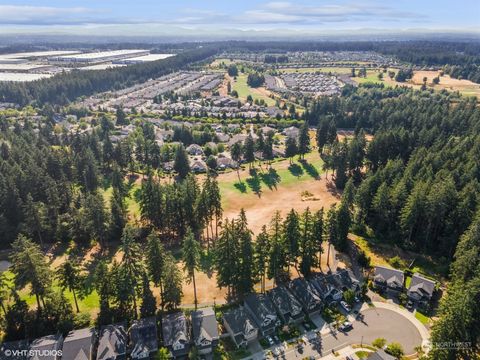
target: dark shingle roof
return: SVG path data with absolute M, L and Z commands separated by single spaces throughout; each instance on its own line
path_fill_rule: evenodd
M 272 301 L 278 308 L 281 314 L 285 314 L 289 313 L 293 316 L 301 313 L 302 311 L 301 305 L 298 301 L 286 288 L 282 286 L 277 286 L 279 287 L 274 288 L 268 292 L 268 294 Z
M 125 324 L 112 324 L 114 325 L 103 326 L 101 329 L 97 354 L 97 360 L 106 360 L 115 359 L 119 355 L 123 355 L 126 353 L 127 337 L 126 328 Z
M 156 321 L 155 317 L 148 317 L 150 318 L 145 318 L 134 321 L 130 329 L 130 340 L 134 347 L 148 348 L 150 352 L 158 349 L 157 332 Z
M 172 346 L 175 342 L 180 342 L 185 344 L 189 342 L 189 338 L 187 320 L 183 312 L 175 312 L 177 313 L 168 314 L 163 317 L 162 324 L 162 331 L 164 343 L 165 346 Z
M 396 358 L 388 354 L 383 350 L 379 350 L 374 353 L 373 353 L 366 359 L 369 360 L 396 360 Z
M 319 295 L 315 289 L 312 284 L 301 278 L 298 278 L 290 282 L 290 287 L 299 300 L 302 302 L 306 309 L 311 310 L 317 307 L 321 304 L 321 299 Z
M 257 325 L 261 326 L 266 323 L 270 324 L 276 322 L 277 317 L 274 306 L 270 299 L 264 294 L 254 294 L 252 293 L 245 298 L 245 302 L 261 323 Z
M 200 342 L 204 339 L 211 341 L 218 340 L 219 336 L 217 322 L 215 317 L 215 313 L 212 308 L 205 308 L 192 312 L 191 316 L 192 322 L 192 329 L 195 343 Z
M 432 296 L 435 289 L 435 283 L 434 281 L 421 276 L 420 274 L 416 273 L 412 276 L 411 280 L 410 285 L 408 290 L 411 292 L 417 292 L 430 297 Z
M 394 284 L 398 286 L 403 286 L 404 280 L 404 273 L 401 271 L 396 269 L 379 266 L 375 266 L 375 275 L 374 277 L 375 281 L 387 282 L 385 283 L 390 286 L 390 285 Z
M 223 318 L 230 328 L 234 334 L 241 334 L 248 333 L 252 328 L 255 329 L 257 328 L 253 320 L 249 315 L 246 310 L 242 307 L 233 309 L 223 314 Z
M 35 350 L 57 350 L 61 349 L 62 334 L 58 334 L 56 335 L 51 335 L 36 339 L 31 343 L 30 349 Z M 53 356 L 45 356 L 41 359 L 44 360 L 53 360 L 56 358 Z
M 63 345 L 62 354 L 62 358 L 66 359 L 77 360 L 90 360 L 95 332 L 95 330 L 91 328 L 87 328 L 85 329 L 75 330 L 71 331 L 65 339 Z

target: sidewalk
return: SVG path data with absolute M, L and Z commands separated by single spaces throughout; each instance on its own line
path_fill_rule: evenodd
M 363 351 L 372 352 L 372 350 L 364 348 L 353 348 L 350 346 L 348 346 L 344 348 L 338 351 L 337 350 L 338 356 L 333 355 L 335 354 L 330 354 L 320 358 L 320 360 L 335 360 L 344 359 L 348 356 L 352 356 L 353 355 L 357 352 L 359 351 Z

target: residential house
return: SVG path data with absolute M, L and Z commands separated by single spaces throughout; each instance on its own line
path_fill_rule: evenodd
M 207 166 L 205 162 L 200 160 L 193 160 L 190 165 L 191 170 L 196 173 L 200 173 L 208 171 L 207 170 Z
M 130 346 L 131 350 L 130 357 L 133 359 L 144 359 L 149 358 L 150 355 L 158 350 L 157 332 L 156 317 L 150 317 L 137 320 L 133 321 L 132 325 L 129 331 L 130 335 Z
M 270 298 L 282 320 L 284 324 L 297 323 L 302 322 L 304 318 L 304 314 L 302 311 L 302 307 L 299 301 L 283 286 L 279 286 L 267 292 L 268 297 Z
M 234 169 L 238 168 L 238 163 L 232 159 L 228 157 L 222 156 L 219 155 L 216 160 L 217 162 L 217 168 L 220 170 L 224 170 L 228 168 Z
M 269 335 L 274 333 L 276 329 L 281 323 L 278 317 L 274 306 L 272 302 L 266 294 L 256 294 L 252 293 L 246 297 L 244 301 L 245 307 L 250 314 L 254 320 L 260 331 L 263 336 Z
M 92 358 L 93 347 L 95 340 L 95 330 L 92 328 L 84 328 L 86 329 L 74 330 L 69 332 L 65 339 L 63 344 L 62 355 L 62 359 L 85 360 L 91 360 Z
M 190 144 L 186 149 L 187 153 L 191 155 L 198 156 L 200 156 L 204 154 L 203 150 L 201 146 L 197 144 Z
M 319 274 L 310 281 L 316 289 L 322 300 L 325 305 L 333 305 L 342 300 L 343 294 L 341 290 L 337 289 L 337 287 L 327 280 L 327 276 L 323 274 Z
M 415 273 L 412 277 L 407 293 L 408 298 L 414 302 L 422 306 L 428 306 L 433 295 L 435 291 L 435 281 L 426 278 L 417 273 Z
M 162 321 L 162 333 L 164 346 L 167 347 L 174 358 L 186 357 L 190 351 L 191 343 L 189 333 L 189 326 L 186 318 L 184 312 L 177 312 L 164 315 Z
M 297 127 L 291 126 L 292 127 L 285 128 L 282 132 L 282 134 L 289 138 L 292 138 L 297 139 L 299 135 L 299 130 Z
M 301 278 L 297 278 L 289 283 L 289 287 L 292 292 L 300 302 L 305 312 L 310 315 L 320 312 L 323 306 L 323 304 L 320 295 L 312 284 Z
M 251 316 L 245 308 L 241 307 L 240 308 L 236 308 L 224 313 L 223 318 L 223 323 L 225 328 L 228 332 L 237 347 L 245 347 L 251 342 L 257 339 L 258 335 L 258 329 L 256 326 L 254 321 Z
M 123 323 L 119 324 L 115 324 L 104 326 L 101 329 L 99 339 L 99 343 L 97 353 L 97 360 L 125 360 L 126 358 L 127 338 L 126 325 Z
M 56 335 L 51 335 L 36 339 L 32 342 L 30 346 L 30 350 L 34 350 L 36 352 L 32 358 L 31 356 L 31 360 L 57 360 L 61 358 L 56 352 L 62 349 L 63 341 L 63 337 L 60 333 Z M 43 353 L 49 352 L 49 354 L 44 356 L 37 355 Z
M 328 283 L 330 284 L 342 293 L 348 290 L 352 290 L 355 294 L 355 295 L 359 295 L 361 292 L 361 286 L 359 282 L 351 271 L 347 269 L 339 269 L 337 272 L 330 274 L 325 277 Z
M 197 349 L 199 354 L 203 355 L 212 353 L 214 348 L 218 345 L 219 339 L 218 326 L 213 308 L 203 308 L 205 309 L 200 309 L 191 313 L 191 317 L 193 338 L 193 342 Z
M 380 266 L 376 266 L 374 270 L 374 275 L 373 282 L 375 288 L 381 291 L 390 291 L 394 293 L 402 292 L 404 285 L 404 275 L 403 271 L 391 268 Z
M 396 360 L 397 358 L 391 355 L 387 354 L 384 350 L 380 349 L 375 352 L 370 354 L 367 358 L 367 360 Z

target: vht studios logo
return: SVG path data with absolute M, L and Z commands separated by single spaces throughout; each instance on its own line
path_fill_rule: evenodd
M 47 358 L 48 357 L 61 357 L 62 355 L 62 350 L 11 350 L 7 349 L 3 351 L 3 353 L 6 357 L 15 357 L 13 358 L 22 357 L 27 357 L 31 358 L 35 357 L 39 359 L 43 358 L 43 357 Z

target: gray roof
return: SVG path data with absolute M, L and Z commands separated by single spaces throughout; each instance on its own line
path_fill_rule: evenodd
M 275 309 L 273 304 L 266 294 L 256 294 L 252 293 L 245 298 L 245 303 L 257 318 L 260 323 L 256 325 L 262 326 L 262 325 L 266 326 L 276 322 L 277 317 Z
M 321 300 L 320 296 L 317 291 L 312 284 L 301 278 L 298 278 L 290 282 L 290 287 L 296 296 L 304 306 L 306 310 L 313 310 L 321 305 Z
M 435 281 L 426 278 L 417 273 L 415 273 L 412 277 L 408 291 L 411 292 L 417 292 L 421 294 L 423 296 L 425 295 L 430 297 L 432 296 L 435 289 Z
M 213 308 L 203 308 L 205 309 L 200 309 L 191 313 L 192 328 L 194 340 L 196 343 L 202 341 L 202 339 L 206 339 L 210 341 L 218 340 L 219 336 L 218 331 L 218 327 L 215 315 Z
M 126 328 L 125 324 L 112 324 L 114 325 L 103 326 L 101 329 L 98 348 L 97 353 L 97 360 L 107 360 L 116 359 L 117 356 L 126 354 L 127 337 Z
M 95 332 L 94 328 L 84 328 L 86 329 L 75 330 L 71 331 L 65 339 L 63 345 L 62 354 L 62 358 L 66 359 L 77 360 L 90 360 L 93 344 Z
M 223 314 L 223 319 L 228 325 L 234 334 L 241 334 L 248 333 L 251 328 L 255 329 L 257 328 L 253 320 L 248 313 L 243 307 L 233 309 Z
M 376 266 L 375 271 L 374 280 L 376 281 L 385 282 L 389 286 L 394 285 L 403 286 L 404 280 L 404 275 L 403 271 L 391 268 L 380 266 Z
M 156 317 L 150 317 L 133 321 L 132 325 L 130 329 L 130 340 L 134 347 L 144 347 L 148 348 L 150 352 L 158 349 Z
M 172 346 L 176 342 L 180 342 L 185 344 L 190 342 L 189 336 L 187 320 L 183 312 L 178 312 L 174 313 L 165 315 L 162 320 L 162 331 L 164 343 L 165 346 Z
M 277 308 L 279 312 L 283 315 L 288 313 L 294 316 L 302 313 L 301 305 L 297 299 L 283 286 L 279 286 L 274 288 L 268 292 L 270 298 Z
M 57 334 L 55 335 L 51 335 L 36 339 L 31 343 L 30 348 L 32 350 L 57 350 L 61 349 L 62 342 L 63 338 L 61 334 Z M 43 356 L 41 360 L 54 360 L 56 356 Z M 37 360 L 39 358 L 36 356 L 31 359 Z
M 396 360 L 396 358 L 388 354 L 383 350 L 381 350 L 381 349 L 372 354 L 366 359 L 369 360 Z

